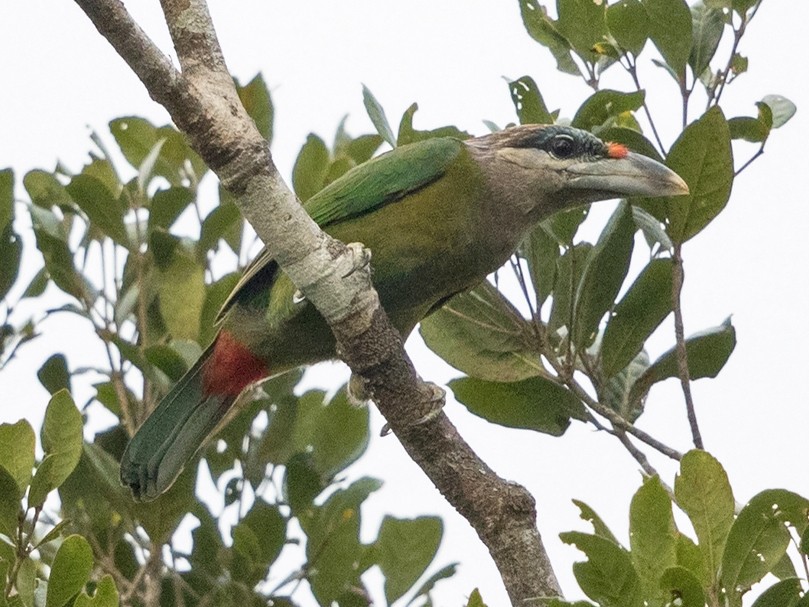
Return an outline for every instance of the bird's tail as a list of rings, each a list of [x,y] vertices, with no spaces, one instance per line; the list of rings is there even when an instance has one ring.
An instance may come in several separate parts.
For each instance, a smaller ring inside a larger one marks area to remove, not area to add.
[[[154,499],[169,488],[231,407],[236,399],[235,395],[210,393],[206,388],[206,365],[211,363],[213,348],[209,348],[161,402],[135,434],[124,451],[121,462],[121,482],[130,488],[136,501],[148,501]]]

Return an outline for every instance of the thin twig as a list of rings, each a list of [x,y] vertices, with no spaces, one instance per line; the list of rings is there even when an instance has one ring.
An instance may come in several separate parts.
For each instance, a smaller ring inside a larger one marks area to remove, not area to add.
[[[672,301],[674,316],[677,361],[679,375],[686,406],[688,420],[691,430],[694,447],[703,450],[704,446],[697,420],[690,384],[690,373],[688,361],[688,355],[685,340],[681,296],[684,280],[684,274],[681,243],[675,242],[673,253]]]
[[[739,169],[734,172],[734,178],[737,177],[749,166],[761,156],[764,154],[764,144],[762,144],[758,151],[739,168]]]
[[[620,429],[617,429],[612,432],[618,439],[634,459],[638,462],[645,474],[649,477],[659,475],[655,468],[650,464],[646,455],[635,446],[631,441],[624,430]]]
[[[661,154],[665,155],[665,148],[660,137],[644,95],[643,108],[646,116]],[[642,91],[642,90],[637,73],[636,63],[627,55],[627,65],[621,64],[629,72],[637,91]]]

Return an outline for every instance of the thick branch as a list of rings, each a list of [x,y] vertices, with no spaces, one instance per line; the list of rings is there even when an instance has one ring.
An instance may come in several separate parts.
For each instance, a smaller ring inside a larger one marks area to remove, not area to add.
[[[420,381],[404,351],[400,335],[390,326],[370,281],[370,272],[358,261],[359,247],[339,244],[319,230],[278,175],[268,147],[240,103],[231,78],[228,74],[206,6],[201,0],[161,0],[183,72],[181,76],[131,19],[119,0],[75,0],[143,82],[153,99],[163,105],[225,187],[239,197],[239,207],[285,272],[328,321],[337,338],[340,355],[365,382],[368,391],[409,454],[418,463],[448,501],[471,523],[493,556],[514,606],[529,599],[562,594],[536,528],[534,500],[524,488],[501,479],[475,455],[443,413],[425,417],[434,406],[434,391]]]

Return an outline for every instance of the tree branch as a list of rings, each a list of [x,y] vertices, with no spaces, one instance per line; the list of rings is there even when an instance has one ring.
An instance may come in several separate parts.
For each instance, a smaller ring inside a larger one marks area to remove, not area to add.
[[[284,271],[329,323],[337,339],[339,356],[364,380],[366,388],[411,457],[417,462],[448,501],[468,520],[488,548],[499,569],[512,603],[517,606],[534,597],[562,595],[537,529],[534,499],[523,487],[501,479],[468,447],[444,413],[433,414],[435,392],[419,380],[403,349],[402,339],[389,323],[370,281],[369,269],[363,266],[359,246],[346,246],[325,235],[309,217],[277,173],[268,146],[239,101],[233,82],[228,72],[207,9],[202,0],[162,0],[162,5],[182,70],[181,75],[131,18],[119,0],[75,0],[95,25],[143,82],[153,99],[165,107],[178,127],[188,136],[193,147],[219,177],[224,187],[239,198],[238,206]]]

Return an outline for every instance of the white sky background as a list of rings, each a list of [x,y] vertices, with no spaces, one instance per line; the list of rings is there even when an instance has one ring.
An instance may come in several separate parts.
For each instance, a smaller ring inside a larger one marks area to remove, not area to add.
[[[737,180],[728,209],[708,229],[686,245],[685,321],[687,334],[712,326],[732,314],[739,338],[736,350],[718,380],[699,380],[693,387],[706,447],[726,465],[738,501],[745,501],[763,488],[782,487],[809,495],[805,442],[808,425],[804,349],[809,339],[806,237],[809,224],[809,199],[806,188],[809,88],[803,56],[809,2],[767,0],[744,38],[741,53],[750,57],[750,70],[725,92],[727,116],[755,114],[754,102],[769,93],[783,94],[798,104],[798,114],[785,128],[773,133],[765,154]],[[410,103],[418,101],[417,129],[453,124],[477,134],[486,132],[482,118],[503,125],[516,119],[503,77],[534,76],[550,108],[570,117],[591,91],[579,80],[557,73],[549,53],[530,39],[522,26],[517,1],[450,0],[310,2],[215,0],[211,8],[230,69],[244,83],[261,70],[272,91],[276,112],[273,152],[281,173],[288,177],[296,154],[310,130],[330,141],[342,115],[349,113],[348,131],[355,135],[373,130],[362,106],[361,83],[367,84],[382,103],[393,126]],[[14,167],[18,180],[33,167],[52,169],[57,159],[76,171],[87,160],[90,128],[107,135],[107,121],[123,115],[142,115],[161,125],[169,119],[72,1],[5,2],[0,11],[0,167]],[[451,401],[445,410],[474,448],[499,474],[524,484],[537,497],[540,529],[569,599],[580,596],[569,566],[582,555],[558,540],[559,531],[588,528],[578,517],[571,498],[587,501],[625,541],[629,500],[640,482],[638,467],[616,440],[577,423],[562,439],[489,425]],[[444,517],[446,531],[437,566],[461,560],[459,575],[438,587],[439,605],[460,605],[475,586],[491,607],[508,604],[492,560],[467,524],[448,507],[392,437],[372,439],[369,455],[351,470],[353,476],[368,474],[386,480],[382,490],[370,498],[364,511],[367,540],[386,511],[402,517],[436,513]],[[14,421],[24,415],[38,428],[48,399],[34,372],[54,350],[65,351],[71,369],[92,363],[101,351],[87,347],[87,327],[62,314],[42,325],[45,336],[28,345],[0,378],[0,421]],[[670,445],[687,450],[689,435],[678,385],[673,380],[653,389],[640,426]],[[640,70],[656,115],[678,116],[679,91],[645,58]],[[454,374],[414,338],[408,347],[423,377],[443,383]],[[146,31],[167,51],[171,47],[154,2],[128,2]],[[608,73],[603,86],[627,89],[630,81],[616,65]],[[668,145],[680,128],[676,120],[659,126]],[[671,332],[655,337],[653,356],[670,347]],[[657,456],[652,458],[670,484],[675,467]],[[74,380],[79,403],[91,394],[82,380]],[[737,165],[755,151],[747,146],[737,149]],[[24,285],[37,267],[29,261],[20,282]],[[330,378],[341,372],[333,364],[322,371]],[[21,305],[17,321],[35,310]],[[693,103],[693,119],[703,102]],[[383,423],[374,410],[375,429]],[[319,370],[312,383],[324,382]]]

